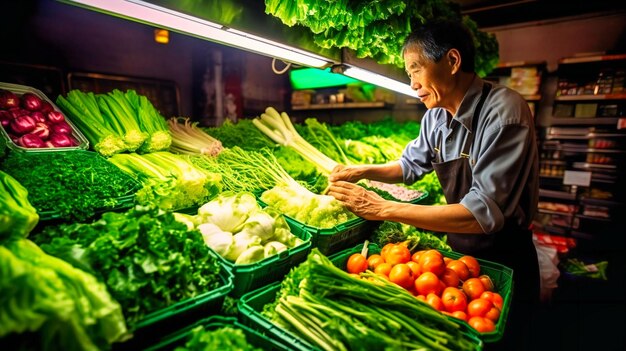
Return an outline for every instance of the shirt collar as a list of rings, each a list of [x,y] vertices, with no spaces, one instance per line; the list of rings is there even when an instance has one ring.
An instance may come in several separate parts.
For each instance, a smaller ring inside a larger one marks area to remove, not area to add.
[[[475,75],[473,80],[462,101],[456,115],[452,118],[457,121],[464,126],[467,130],[471,132],[472,121],[475,109],[480,99],[482,92],[484,81],[476,75]]]

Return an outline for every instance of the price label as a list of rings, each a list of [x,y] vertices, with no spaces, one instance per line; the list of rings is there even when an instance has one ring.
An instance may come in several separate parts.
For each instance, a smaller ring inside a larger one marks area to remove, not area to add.
[[[591,172],[579,171],[571,171],[567,170],[564,172],[563,185],[573,185],[589,187],[591,180]]]

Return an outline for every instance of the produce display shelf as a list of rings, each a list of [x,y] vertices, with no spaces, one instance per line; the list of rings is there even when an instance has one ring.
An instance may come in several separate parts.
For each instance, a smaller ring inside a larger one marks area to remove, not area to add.
[[[245,294],[240,300],[238,305],[240,317],[242,323],[256,330],[262,331],[283,343],[291,346],[294,350],[301,351],[320,351],[320,349],[315,347],[308,342],[296,336],[292,333],[273,323],[261,314],[265,305],[271,303],[275,300],[280,288],[280,281],[259,289]],[[483,341],[468,330],[464,333],[474,340],[476,346],[475,350],[479,351],[483,349]],[[461,326],[470,329],[470,327],[462,324]]]
[[[495,331],[487,333],[479,333],[469,326],[466,322],[454,319],[468,328],[471,333],[482,340],[487,343],[491,343],[499,341],[503,336],[512,298],[513,284],[513,270],[503,265],[485,260],[476,257],[481,269],[481,274],[487,274],[492,280],[494,284],[494,291],[498,292],[503,298],[503,306],[497,323]],[[361,252],[363,248],[362,244],[330,256],[329,259],[338,267],[345,270],[348,259],[352,254]],[[453,251],[439,251],[446,257],[457,259],[464,255]],[[368,255],[378,253],[382,250],[377,244],[368,244]]]
[[[233,278],[232,273],[220,265],[221,269],[219,274],[220,282],[219,286],[212,290],[199,294],[198,296],[175,303],[165,308],[152,312],[134,325],[130,326],[133,337],[129,340],[125,342],[113,345],[114,349],[123,350],[139,350],[158,341],[160,336],[169,334],[175,332],[178,328],[211,315],[219,314],[226,297],[233,288]]]
[[[157,351],[174,350],[175,348],[184,346],[195,328],[201,327],[205,330],[211,331],[227,327],[241,330],[245,336],[247,343],[253,347],[259,348],[265,351],[288,351],[292,349],[266,334],[262,331],[257,331],[241,323],[235,317],[227,317],[219,315],[215,315],[202,319],[175,332],[166,336],[159,342],[149,346],[144,349],[146,351]]]

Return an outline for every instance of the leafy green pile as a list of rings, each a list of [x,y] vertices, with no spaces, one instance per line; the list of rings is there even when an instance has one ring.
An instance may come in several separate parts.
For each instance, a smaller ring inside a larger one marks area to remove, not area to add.
[[[23,186],[7,173],[0,171],[0,244],[8,240],[19,238],[25,238],[32,231],[39,221],[39,216],[34,208],[30,203],[28,199],[28,192]]]
[[[264,306],[262,314],[275,323],[283,327],[311,345],[321,350],[475,350],[478,342],[470,338],[469,334],[462,332],[457,322],[447,318],[424,302],[417,299],[404,289],[371,272],[360,274],[367,279],[357,279],[333,265],[331,261],[314,248],[305,262],[293,269],[282,282],[275,301]]]
[[[138,189],[139,185],[134,179],[114,165],[96,153],[87,151],[71,151],[67,152],[23,153],[10,153],[6,159],[0,164],[0,168],[15,178],[28,192],[28,199],[40,215],[44,212],[58,213],[58,218],[81,221],[94,216],[97,211],[111,209],[123,204],[123,197],[134,194]]]
[[[257,351],[262,351],[262,349],[250,345],[246,339],[246,335],[241,329],[229,326],[225,326],[214,330],[207,330],[202,326],[193,328],[188,339],[184,346],[177,347],[174,351],[199,351],[204,350],[208,351],[217,350]]]
[[[459,5],[452,2],[439,0],[408,1],[396,0],[371,0],[367,1],[347,0],[343,1],[309,0],[286,1],[280,0],[265,0],[265,12],[278,18],[287,26],[299,25],[307,28],[312,32],[314,44],[322,48],[348,48],[354,50],[358,58],[369,57],[382,64],[391,64],[400,67],[404,65],[401,48],[412,27],[431,19],[442,18],[464,22],[473,33],[477,49],[476,72],[483,76],[490,72],[498,61],[498,44],[494,35],[479,31],[474,21],[466,16],[462,17]]]
[[[111,296],[102,282],[97,281],[94,276],[74,267],[62,260],[47,254],[31,241],[27,239],[19,239],[7,243],[0,248],[0,342],[6,350],[100,350],[109,349],[112,343],[124,340],[129,337],[120,305]]]
[[[451,247],[447,244],[446,235],[418,229],[412,226],[396,222],[387,221],[383,221],[374,231],[369,241],[382,247],[389,243],[398,243],[408,241],[408,246],[410,250],[435,249],[442,251],[451,251]]]
[[[36,238],[37,242],[46,253],[60,258],[83,270],[94,274],[101,282],[105,283],[114,298],[121,304],[128,324],[134,325],[148,314],[164,308],[177,302],[192,298],[216,288],[220,283],[219,274],[220,266],[205,244],[200,233],[195,230],[189,231],[186,225],[176,221],[172,213],[150,208],[138,206],[124,213],[107,212],[103,214],[101,219],[90,224],[77,223],[46,227]]]
[[[592,264],[588,264],[581,260],[576,258],[569,258],[559,263],[561,268],[566,272],[575,276],[584,277],[595,279],[604,280],[608,280],[607,276],[606,271],[608,267],[608,261],[602,261]]]
[[[109,158],[109,161],[121,169],[137,177],[143,186],[136,194],[137,203],[143,205],[154,205],[164,210],[177,210],[200,205],[213,198],[222,190],[222,178],[219,173],[213,172],[194,166],[185,155],[178,155],[165,151],[140,155],[136,153],[124,154],[117,154]]]

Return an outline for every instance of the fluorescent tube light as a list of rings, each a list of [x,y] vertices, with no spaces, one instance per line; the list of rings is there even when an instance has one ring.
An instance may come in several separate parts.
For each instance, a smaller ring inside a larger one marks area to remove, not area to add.
[[[212,22],[204,20],[162,7],[139,0],[61,0],[105,12],[158,27],[191,35],[267,56],[274,57],[284,61],[306,66],[321,68],[330,65],[332,62],[325,58],[305,51],[243,32],[228,28]]]
[[[408,95],[412,97],[417,97],[416,92],[412,89],[411,89],[410,85],[366,70],[354,67],[347,67],[343,69],[343,74],[359,80],[373,84],[390,90]]]

